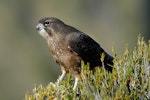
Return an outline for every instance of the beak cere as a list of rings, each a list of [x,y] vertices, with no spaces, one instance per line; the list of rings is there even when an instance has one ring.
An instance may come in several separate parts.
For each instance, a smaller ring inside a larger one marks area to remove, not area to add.
[[[45,28],[43,25],[44,24],[39,23],[36,27],[36,30],[39,31]]]
[[[36,27],[36,29],[40,35],[46,39],[48,38],[48,35],[46,31],[45,30],[45,26],[44,28],[43,24],[39,23]]]

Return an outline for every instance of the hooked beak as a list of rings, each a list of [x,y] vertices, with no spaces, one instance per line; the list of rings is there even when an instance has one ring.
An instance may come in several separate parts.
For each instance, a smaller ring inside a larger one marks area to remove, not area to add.
[[[43,24],[39,23],[36,27],[36,30],[39,31],[45,28]]]
[[[43,24],[39,23],[36,27],[36,29],[40,35],[46,39],[48,38],[48,35],[46,31],[45,30],[45,26]]]

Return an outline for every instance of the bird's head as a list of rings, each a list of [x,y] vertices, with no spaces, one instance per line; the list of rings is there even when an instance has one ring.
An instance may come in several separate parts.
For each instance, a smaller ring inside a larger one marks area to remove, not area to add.
[[[59,31],[60,31],[61,27],[64,26],[64,23],[60,20],[56,18],[52,17],[45,17],[47,18],[43,18],[40,20],[39,21],[38,26],[37,24],[36,29],[40,35],[44,37],[46,40],[48,37],[49,36],[55,34]]]

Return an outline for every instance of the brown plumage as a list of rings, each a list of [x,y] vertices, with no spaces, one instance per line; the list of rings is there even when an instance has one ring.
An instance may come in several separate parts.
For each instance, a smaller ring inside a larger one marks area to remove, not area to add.
[[[65,24],[65,23],[58,19],[53,17],[48,17],[40,20],[39,23],[36,28],[40,35],[42,35],[46,40],[51,53],[56,62],[60,65],[62,72],[62,74],[58,80],[59,83],[64,77],[66,73],[71,72],[74,77],[75,75],[75,83],[73,89],[74,90],[76,89],[80,74],[81,68],[81,63],[82,59],[85,63],[89,62],[90,64],[90,68],[91,70],[98,66],[101,67],[102,65],[102,63],[100,59],[101,58],[101,54],[103,53],[105,54],[104,63],[105,69],[112,72],[113,58],[102,49],[99,44],[90,37],[84,33],[70,26]]]

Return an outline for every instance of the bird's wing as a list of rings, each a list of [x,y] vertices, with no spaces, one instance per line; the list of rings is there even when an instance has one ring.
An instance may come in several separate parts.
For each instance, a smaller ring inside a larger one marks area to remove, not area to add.
[[[69,34],[67,38],[69,46],[70,47],[72,51],[76,52],[77,54],[83,58],[89,59],[88,58],[88,57],[92,57],[91,58],[97,55],[101,55],[99,54],[104,52],[104,51],[100,46],[100,45],[87,35],[83,33],[79,32],[76,32]]]
[[[97,66],[101,66],[102,64],[100,60],[102,52],[103,53],[105,54],[104,62],[106,70],[111,71],[112,71],[112,66],[109,65],[113,65],[113,57],[112,57],[103,50],[99,44],[87,35],[83,33],[77,32],[73,33],[72,33],[67,36],[67,40],[69,45],[69,48],[81,57],[85,62],[89,62],[90,64],[90,68],[93,69],[93,67]]]

